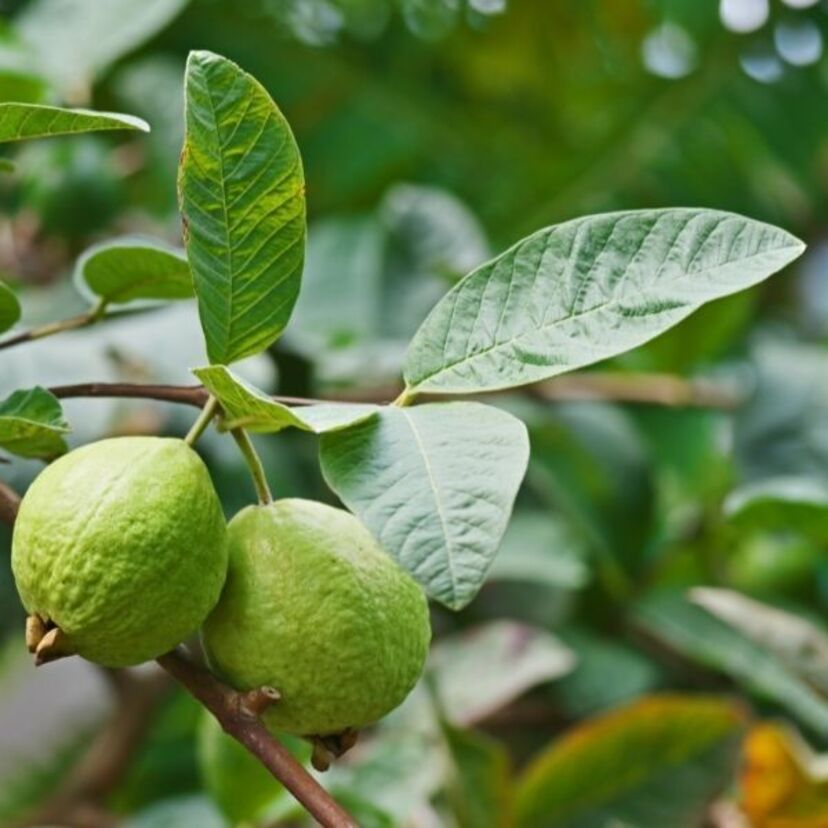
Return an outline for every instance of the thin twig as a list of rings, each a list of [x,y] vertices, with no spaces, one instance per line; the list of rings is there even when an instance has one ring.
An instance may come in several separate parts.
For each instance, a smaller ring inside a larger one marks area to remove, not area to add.
[[[35,340],[40,339],[66,331],[82,328],[96,323],[105,317],[106,303],[103,299],[88,311],[73,317],[35,327],[19,333],[0,341],[0,350],[9,348]]]
[[[225,731],[248,749],[293,795],[324,828],[358,828],[357,823],[325,790],[292,755],[285,747],[272,736],[260,719],[244,706],[248,695],[233,690],[220,682],[205,668],[189,659],[179,649],[160,657],[157,661],[215,716]]]
[[[713,381],[688,379],[666,374],[643,374],[612,372],[584,372],[571,374],[525,387],[526,393],[545,401],[599,401],[642,404],[681,408],[706,408],[729,411],[739,407],[743,397],[729,385]],[[203,386],[186,386],[120,383],[85,383],[52,387],[50,391],[59,398],[89,397],[115,397],[152,399],[203,407],[211,395]],[[270,398],[286,405],[299,406],[335,402],[385,403],[399,395],[398,386],[340,392],[326,400],[276,395]],[[434,395],[423,394],[423,399],[435,399]]]
[[[231,432],[247,464],[254,482],[260,504],[265,505],[272,503],[273,499],[267,480],[263,465],[246,431],[241,428],[233,428]]]
[[[48,390],[55,396],[62,399],[75,398],[131,398],[148,399],[188,405],[201,408],[205,405],[210,396],[209,392],[201,385],[186,386],[155,384],[121,383],[108,383],[96,382],[49,387]],[[288,396],[272,396],[274,401],[287,405],[300,406],[317,404],[330,401]]]

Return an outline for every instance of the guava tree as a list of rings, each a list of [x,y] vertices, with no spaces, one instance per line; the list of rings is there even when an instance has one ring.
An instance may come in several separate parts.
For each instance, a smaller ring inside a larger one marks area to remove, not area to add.
[[[88,250],[77,262],[77,285],[90,301],[87,313],[6,336],[0,350],[101,321],[141,304],[196,298],[205,343],[206,365],[192,369],[198,386],[103,384],[20,388],[0,404],[0,447],[23,457],[41,458],[49,464],[22,499],[3,485],[0,514],[14,529],[13,569],[28,619],[26,641],[38,665],[74,654],[116,669],[155,659],[213,713],[220,724],[282,782],[323,826],[357,824],[281,743],[278,733],[297,735],[313,744],[313,765],[321,770],[355,743],[357,732],[401,703],[423,671],[429,635],[426,598],[458,611],[474,599],[496,555],[530,457],[526,428],[516,416],[477,398],[544,380],[636,348],[684,319],[702,304],[757,284],[798,257],[805,245],[781,229],[722,211],[683,208],[622,212],[584,217],[539,230],[459,280],[435,306],[411,340],[402,367],[402,393],[384,404],[271,397],[234,374],[233,364],[268,349],[288,326],[301,286],[306,230],[302,159],[288,123],[262,86],[234,63],[210,52],[192,52],[186,68],[186,133],[178,179],[184,250],[147,238],[115,238]],[[61,397],[135,396],[177,402],[200,410],[185,440],[125,436],[67,451]],[[249,434],[274,434],[287,428],[318,435],[321,473],[348,511],[309,501],[273,497]],[[0,102],[0,142],[105,130],[147,130],[149,126],[129,115]],[[226,524],[207,471],[193,447],[211,425],[235,440],[249,468],[258,500]],[[15,294],[0,282],[0,329],[11,330],[21,315]],[[183,644],[200,630],[206,665]]]

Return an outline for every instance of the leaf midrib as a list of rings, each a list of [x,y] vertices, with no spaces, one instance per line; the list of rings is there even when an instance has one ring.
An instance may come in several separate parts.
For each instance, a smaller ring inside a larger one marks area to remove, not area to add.
[[[447,524],[441,503],[440,494],[430,461],[420,434],[415,425],[413,418],[408,412],[401,408],[399,412],[403,415],[410,428],[424,465],[440,521],[442,533],[445,540],[446,556],[451,583],[451,599],[456,601],[458,588],[457,576],[454,568],[453,549],[453,544],[447,528]]]

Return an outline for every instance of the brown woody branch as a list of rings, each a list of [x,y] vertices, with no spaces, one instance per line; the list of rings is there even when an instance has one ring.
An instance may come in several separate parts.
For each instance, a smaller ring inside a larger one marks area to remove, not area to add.
[[[187,658],[180,649],[160,657],[157,661],[215,716],[225,731],[248,749],[293,795],[324,828],[358,828],[357,823],[321,786],[279,741],[275,740],[260,719],[259,714],[271,704],[277,703],[278,693],[269,687],[250,693],[240,693],[219,682],[207,669]]]
[[[223,684],[204,667],[187,658],[179,649],[157,658],[158,663],[213,714],[226,732],[247,748],[294,796],[323,828],[359,828],[354,820],[267,729],[259,716],[270,705],[278,702],[278,693],[273,687],[247,692],[238,692]],[[66,793],[58,796],[57,814],[65,820],[69,799],[78,809],[89,805],[82,797],[96,795],[107,789],[109,769],[107,759],[109,751],[133,746],[134,740],[119,741],[121,734],[105,732],[96,746],[76,770],[79,777],[68,781]],[[20,498],[9,486],[0,483],[0,518],[10,526],[14,523]],[[119,757],[128,764],[131,751],[124,751]],[[49,813],[54,813],[50,802]]]
[[[688,407],[733,410],[741,403],[741,395],[728,386],[707,380],[688,379],[666,374],[640,374],[613,372],[585,372],[575,373],[527,386],[525,392],[542,401],[602,401],[654,405],[679,408]],[[209,392],[202,386],[185,386],[118,383],[87,383],[52,387],[50,391],[59,398],[86,397],[115,397],[152,399],[203,407],[209,398]],[[285,396],[272,396],[273,400],[288,405],[306,405],[324,402],[357,402],[384,403],[395,398],[400,390],[398,386],[339,393],[333,399],[323,400]]]

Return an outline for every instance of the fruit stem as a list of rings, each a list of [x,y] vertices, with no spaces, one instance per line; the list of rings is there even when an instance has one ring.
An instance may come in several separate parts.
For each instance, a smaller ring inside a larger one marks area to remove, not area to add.
[[[260,504],[265,505],[272,503],[273,498],[268,485],[263,465],[246,431],[241,428],[235,428],[231,432],[248,466],[256,489]]]
[[[198,417],[189,431],[185,438],[185,443],[192,447],[204,432],[216,413],[218,405],[218,399],[211,395],[208,399]]]

